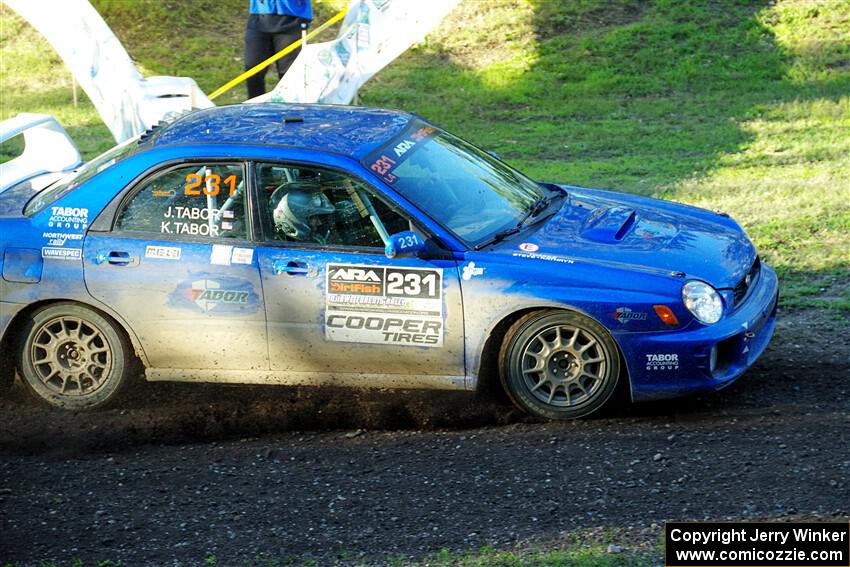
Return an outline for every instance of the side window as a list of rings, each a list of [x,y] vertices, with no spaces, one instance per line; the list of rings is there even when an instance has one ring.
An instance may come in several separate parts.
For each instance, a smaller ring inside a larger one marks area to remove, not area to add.
[[[410,229],[410,223],[392,208],[367,185],[358,179],[337,172],[304,167],[273,164],[257,164],[257,177],[260,215],[266,240],[309,243],[366,248],[384,248],[384,243],[379,230],[385,230],[387,235]]]
[[[224,164],[194,164],[168,170],[145,182],[119,213],[115,229],[163,235],[198,236],[213,238],[225,238],[248,239],[246,212],[244,172],[242,165]]]

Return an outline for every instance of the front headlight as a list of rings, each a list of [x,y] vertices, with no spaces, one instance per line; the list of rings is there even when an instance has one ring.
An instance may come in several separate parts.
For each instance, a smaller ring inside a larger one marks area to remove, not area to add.
[[[723,312],[723,303],[721,297],[712,286],[704,282],[696,280],[692,280],[685,283],[682,289],[682,298],[687,309],[701,322],[708,325],[713,324],[719,321]]]

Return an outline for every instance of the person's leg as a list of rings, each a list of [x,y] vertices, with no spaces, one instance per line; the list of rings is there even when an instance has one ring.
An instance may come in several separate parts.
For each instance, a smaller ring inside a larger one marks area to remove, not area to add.
[[[274,54],[272,38],[270,35],[249,27],[245,33],[245,46],[244,51],[245,67],[246,71]],[[246,80],[248,99],[265,94],[265,77],[267,68],[263,68],[260,72]]]
[[[301,37],[300,30],[288,33],[276,34],[273,36],[274,48],[275,54],[297,40]],[[280,59],[276,62],[277,70],[279,78],[282,78],[300,52],[300,45],[295,51]]]

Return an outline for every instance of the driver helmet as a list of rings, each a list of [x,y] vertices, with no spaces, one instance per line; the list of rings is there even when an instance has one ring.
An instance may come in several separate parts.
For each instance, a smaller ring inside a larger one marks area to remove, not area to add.
[[[295,189],[288,192],[280,199],[273,212],[275,228],[287,236],[303,241],[317,236],[315,232],[321,220],[319,217],[333,214],[336,210],[327,197],[321,191],[307,191],[300,189]]]

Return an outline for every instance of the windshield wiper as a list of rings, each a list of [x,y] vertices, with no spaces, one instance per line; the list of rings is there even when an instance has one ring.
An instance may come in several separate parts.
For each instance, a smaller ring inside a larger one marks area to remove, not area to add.
[[[521,231],[525,226],[525,224],[528,220],[537,216],[549,206],[555,197],[549,196],[541,196],[530,203],[522,217],[515,226],[496,232],[491,239],[473,246],[475,250],[479,250],[487,246],[500,242],[508,237]]]
[[[514,234],[520,232],[522,224],[521,222],[519,225],[498,231],[493,236],[493,237],[486,241],[473,246],[475,250],[479,250],[485,247],[499,242]]]
[[[516,226],[517,230],[523,227],[527,220],[534,217],[547,207],[551,202],[551,197],[541,196],[531,203],[526,210],[524,215],[520,220]]]

